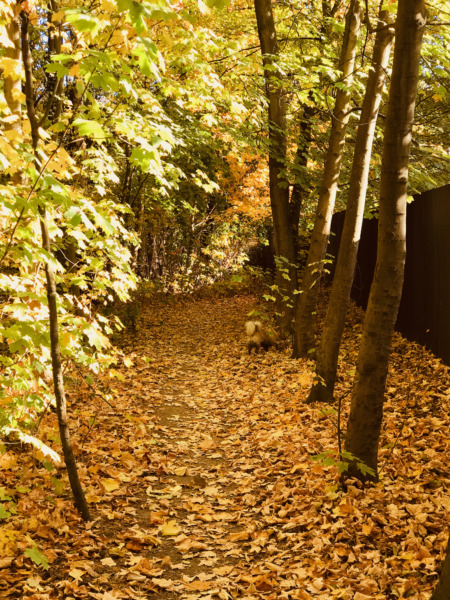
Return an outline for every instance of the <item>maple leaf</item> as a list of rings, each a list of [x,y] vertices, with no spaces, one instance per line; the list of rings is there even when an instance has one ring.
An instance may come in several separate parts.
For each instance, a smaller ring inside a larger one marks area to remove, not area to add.
[[[33,546],[32,548],[26,548],[24,552],[25,556],[29,557],[34,563],[41,566],[48,571],[49,567],[47,558],[44,554],[40,552],[37,546]]]
[[[23,74],[23,69],[21,61],[11,58],[4,56],[0,58],[0,67],[3,71],[3,77],[12,79],[14,81],[21,79]]]
[[[69,573],[70,576],[77,581],[81,581],[81,580],[86,573],[80,569],[74,568]]]
[[[176,520],[170,520],[162,525],[161,528],[161,534],[164,536],[168,536],[177,535],[181,532],[181,528],[176,525]]]
[[[107,493],[117,490],[120,486],[120,482],[115,479],[111,478],[105,478],[100,480]]]

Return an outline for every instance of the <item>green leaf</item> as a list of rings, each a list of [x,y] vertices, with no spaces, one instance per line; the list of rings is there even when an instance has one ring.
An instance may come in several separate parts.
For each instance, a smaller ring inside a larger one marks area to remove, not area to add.
[[[6,509],[3,504],[0,504],[0,519],[6,519],[10,517],[11,515],[12,514],[8,511]]]
[[[211,8],[215,8],[219,10],[223,10],[224,8],[228,7],[229,3],[229,0],[206,0],[206,4]]]
[[[139,38],[141,45],[134,49],[134,55],[136,56],[138,64],[143,74],[149,77],[155,77],[159,79],[159,70],[156,63],[157,55],[157,49],[154,43],[147,39]]]
[[[311,456],[311,459],[315,461],[320,462],[324,460],[324,459],[328,457],[328,453],[322,453],[315,455]]]
[[[130,162],[131,162],[140,166],[143,172],[147,172],[152,164],[155,163],[159,164],[158,158],[159,158],[158,152],[154,149],[150,148],[141,148],[134,148],[130,156]]]
[[[61,78],[70,74],[68,73],[70,72],[68,68],[62,64],[58,63],[51,63],[46,66],[45,69],[48,73],[56,73],[58,78]]]
[[[357,462],[357,467],[360,472],[364,475],[368,474],[373,477],[375,477],[375,470],[369,467],[364,463],[360,462]]]
[[[349,464],[348,462],[340,461],[337,463],[337,467],[339,474],[341,474],[347,471],[349,466]]]
[[[72,24],[75,29],[80,32],[88,32],[94,37],[96,36],[100,28],[100,24],[98,20],[92,15],[84,12],[80,12],[75,9],[71,9],[66,12],[66,21]]]
[[[109,91],[116,92],[119,90],[119,83],[113,75],[109,73],[101,72],[103,73],[94,73],[91,78],[91,82],[94,87],[103,89],[104,91],[109,92]]]
[[[32,560],[35,564],[40,565],[44,568],[48,570],[49,566],[47,557],[42,553],[41,553],[36,545],[31,548],[26,548],[24,554]]]
[[[9,496],[6,492],[6,488],[2,487],[1,489],[0,487],[0,500],[3,501],[8,501],[12,500],[11,496]]]
[[[82,119],[83,118],[78,118],[74,120],[73,125],[77,127],[80,135],[85,136],[100,142],[104,141],[106,137],[106,134],[100,124],[95,121]]]
[[[59,496],[63,495],[65,488],[65,482],[62,480],[52,476],[51,480],[53,485],[54,486],[56,495]]]

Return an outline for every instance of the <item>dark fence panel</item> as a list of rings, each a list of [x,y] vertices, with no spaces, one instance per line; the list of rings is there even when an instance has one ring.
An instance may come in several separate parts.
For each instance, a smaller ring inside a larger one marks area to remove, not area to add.
[[[450,366],[450,185],[449,185],[414,196],[414,201],[407,207],[407,250],[403,291],[396,328],[407,338],[424,345]],[[361,307],[366,308],[376,261],[377,219],[364,219],[353,288],[352,297]],[[330,254],[336,256],[345,213],[334,214],[332,227],[333,235],[330,245]]]

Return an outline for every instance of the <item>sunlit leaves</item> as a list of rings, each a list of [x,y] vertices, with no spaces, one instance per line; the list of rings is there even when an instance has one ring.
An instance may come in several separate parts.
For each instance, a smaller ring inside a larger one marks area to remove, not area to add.
[[[106,133],[100,124],[96,121],[79,118],[74,121],[73,125],[78,128],[78,131],[81,136],[85,136],[100,143],[104,141],[106,137]]]
[[[23,68],[21,62],[12,58],[6,56],[0,57],[0,67],[3,71],[3,77],[12,79],[14,81],[18,80],[23,78]]]
[[[70,74],[70,69],[63,64],[56,62],[54,63],[48,64],[46,67],[46,71],[49,73],[56,73],[57,77],[61,78]]]
[[[65,17],[66,21],[70,23],[74,28],[76,30],[81,33],[89,33],[93,38],[97,35],[100,29],[100,24],[98,19],[91,13],[87,12],[82,8],[78,9],[69,9],[65,11],[66,16]]]

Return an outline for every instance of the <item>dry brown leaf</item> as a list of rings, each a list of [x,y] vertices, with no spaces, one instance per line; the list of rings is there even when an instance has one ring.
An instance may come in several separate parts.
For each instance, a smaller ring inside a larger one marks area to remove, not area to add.
[[[176,524],[176,520],[170,520],[162,525],[161,528],[161,534],[164,536],[170,536],[177,535],[181,532],[181,528]]]

